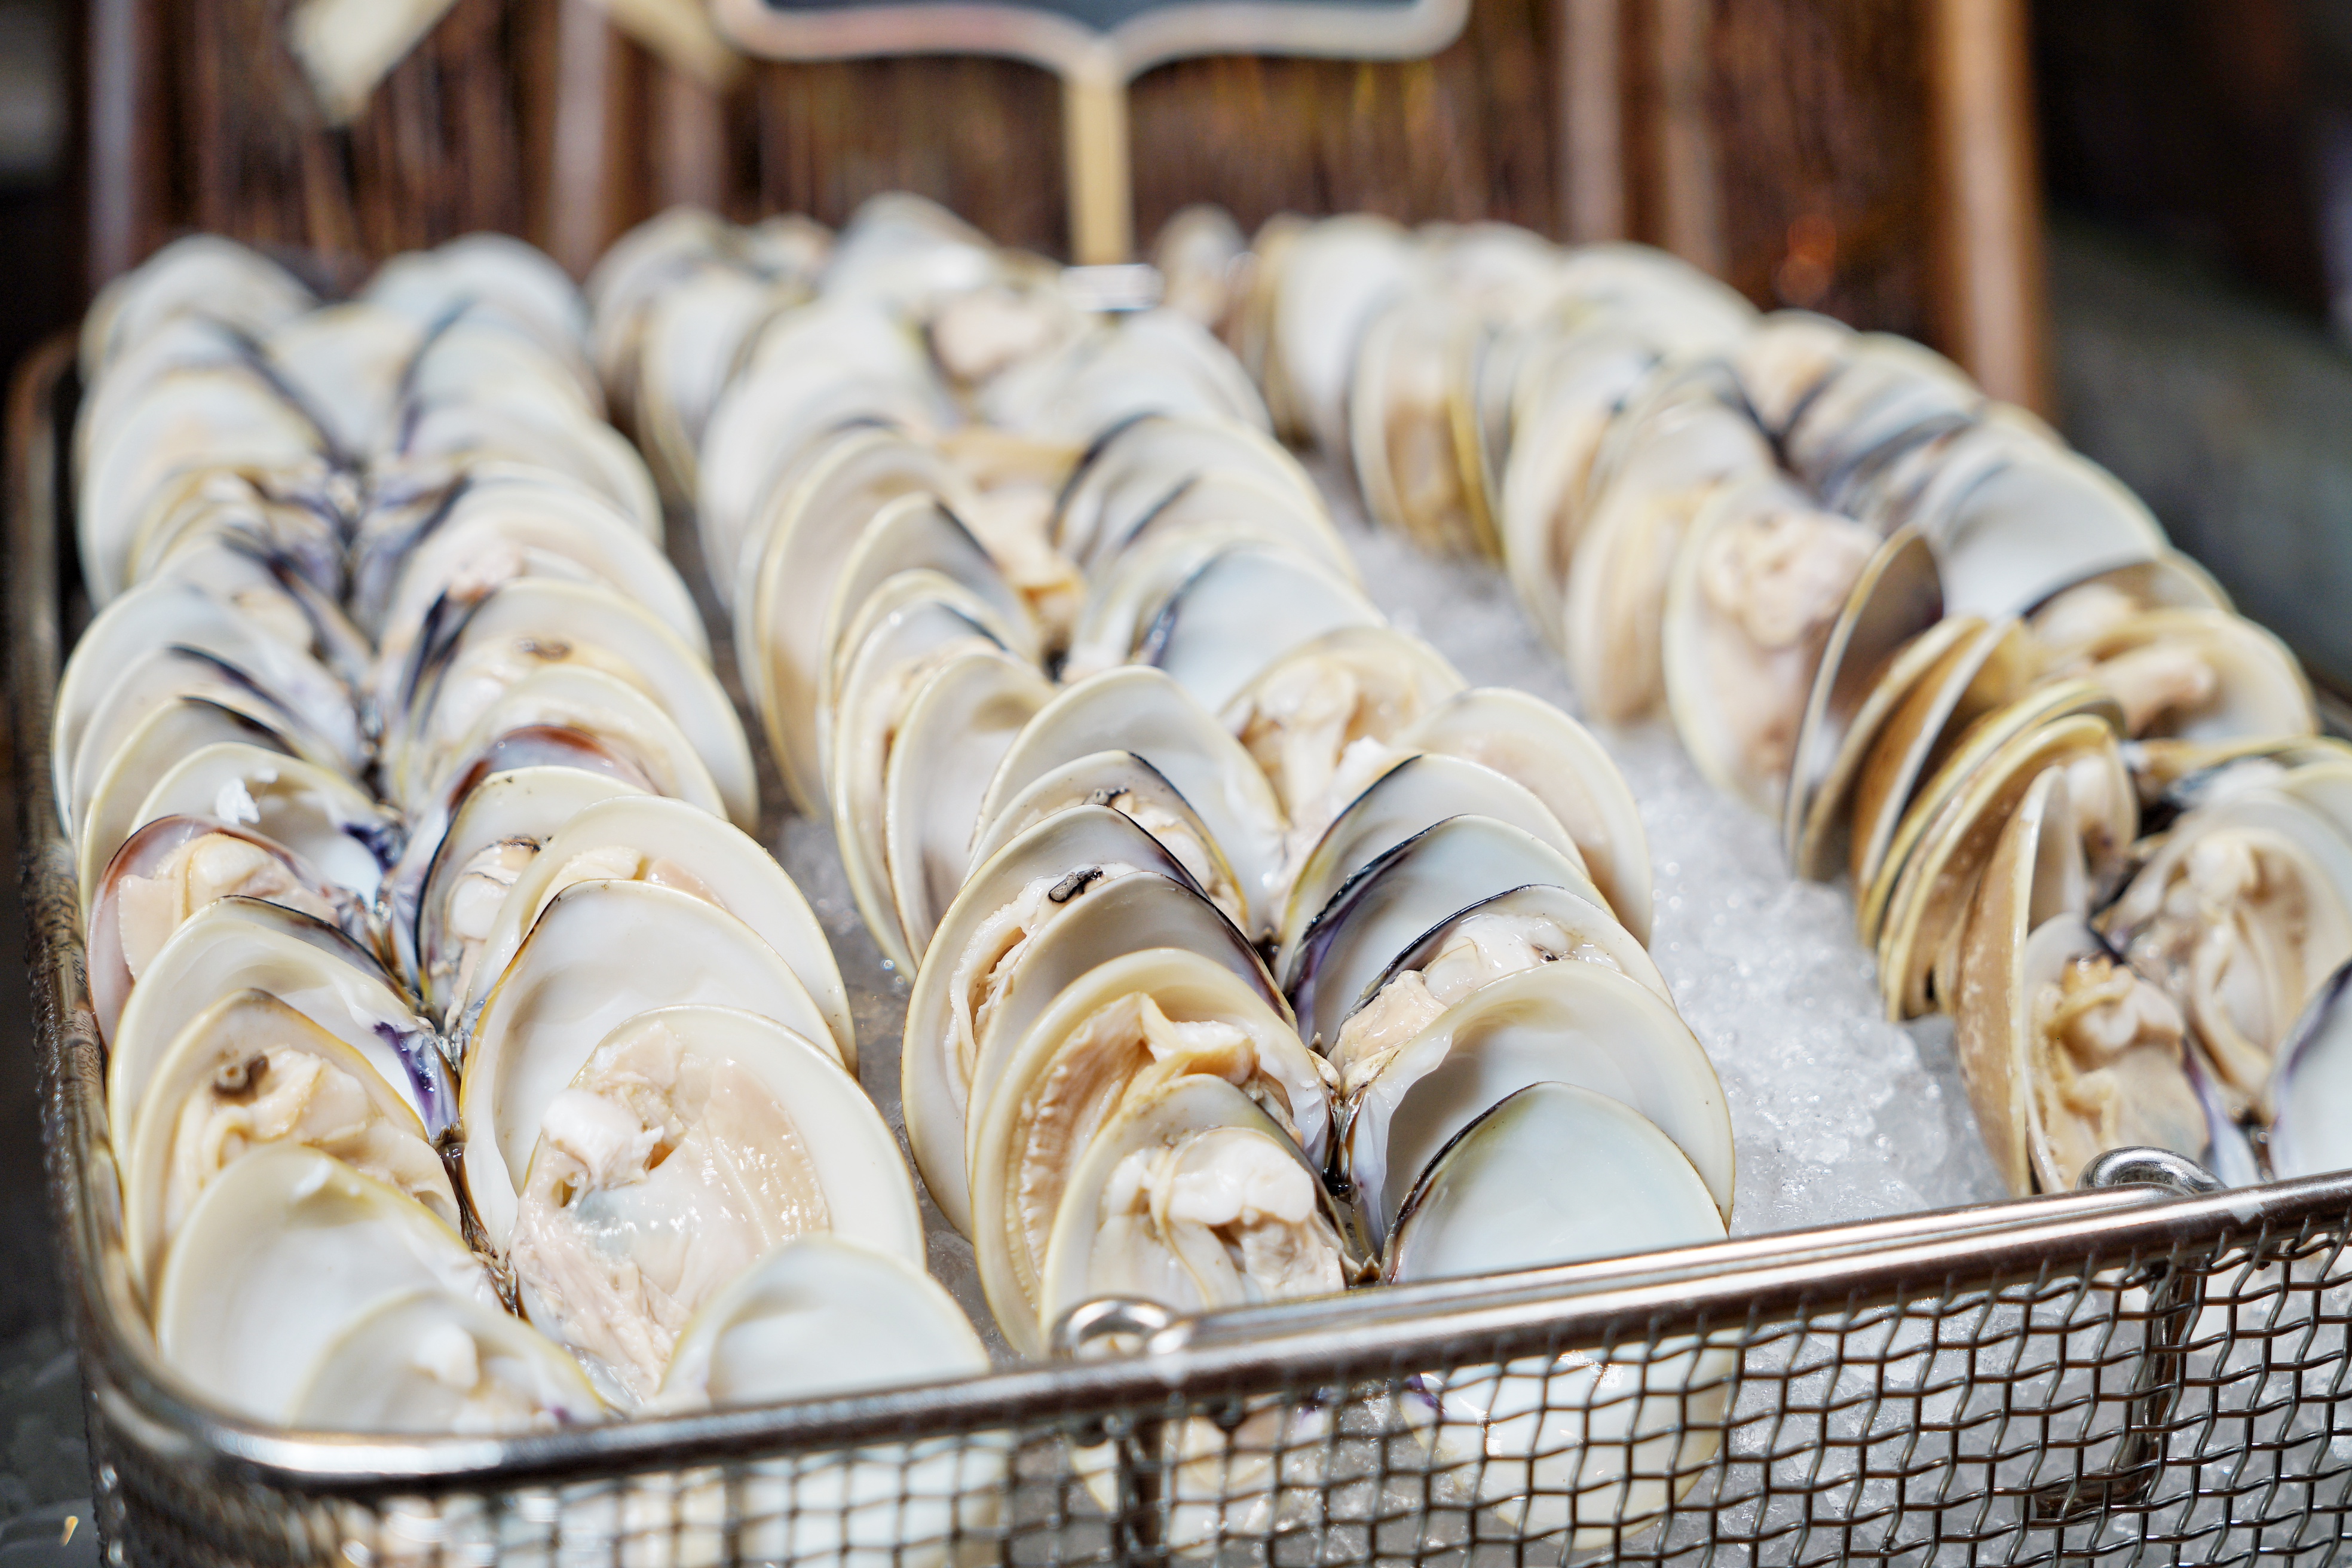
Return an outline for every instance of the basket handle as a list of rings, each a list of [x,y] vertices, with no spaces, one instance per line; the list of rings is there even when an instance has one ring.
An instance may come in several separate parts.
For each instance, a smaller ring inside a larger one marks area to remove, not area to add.
[[[2180,1346],[2196,1314],[2199,1276],[2170,1262],[2156,1265],[2151,1273],[2145,1343],[2126,1409],[2125,1429],[2113,1464],[2105,1469],[2036,1489],[2029,1494],[2028,1523],[2036,1527],[2058,1527],[2101,1516],[2141,1500],[2155,1482],[2160,1468],[2165,1426],[2180,1394],[2187,1359]],[[2077,1183],[2078,1190],[2100,1190],[2135,1184],[2156,1185],[2181,1197],[2204,1196],[2224,1191],[2224,1184],[2194,1161],[2163,1149],[2132,1147],[2106,1151],[2089,1163]]]

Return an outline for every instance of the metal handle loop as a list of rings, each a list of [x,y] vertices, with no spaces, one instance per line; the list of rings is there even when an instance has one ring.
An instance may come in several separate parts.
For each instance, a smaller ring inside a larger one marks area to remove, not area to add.
[[[2168,1262],[2150,1269],[2145,1345],[2126,1407],[2124,1429],[2113,1465],[2105,1469],[2037,1489],[2029,1495],[2028,1521],[2037,1526],[2056,1527],[2093,1518],[2141,1500],[2154,1485],[2161,1467],[2164,1428],[2182,1391],[2187,1359],[2180,1348],[2200,1305],[2194,1277]],[[2207,1196],[2225,1190],[2225,1184],[2198,1163],[2170,1151],[2148,1147],[2128,1147],[2106,1151],[2089,1162],[2078,1178],[2078,1190],[2090,1191],[2136,1184],[2158,1185],[2180,1197]]]

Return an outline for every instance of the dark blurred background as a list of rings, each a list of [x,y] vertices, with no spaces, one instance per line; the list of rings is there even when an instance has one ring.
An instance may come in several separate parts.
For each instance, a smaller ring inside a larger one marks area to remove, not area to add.
[[[617,230],[667,200],[698,198],[738,215],[790,206],[837,222],[871,190],[903,185],[949,200],[1010,243],[1059,247],[1058,97],[1044,73],[1011,62],[915,60],[814,67],[759,65],[724,91],[679,79],[605,26],[589,0],[462,0],[347,130],[305,124],[300,85],[279,44],[288,0],[0,0],[0,366],[73,321],[89,290],[93,236],[134,253],[190,225],[363,257],[487,225],[522,231],[578,268]],[[1407,219],[1503,216],[1562,237],[1621,231],[1696,254],[1764,304],[1799,303],[1951,346],[1936,303],[1936,183],[1921,108],[1936,73],[1934,17],[1971,10],[1979,0],[1477,0],[1465,38],[1432,61],[1395,65],[1206,59],[1153,71],[1134,90],[1138,214],[1143,237],[1181,202],[1221,198],[1248,225],[1286,205],[1378,208]],[[2046,228],[2048,408],[2067,436],[2146,495],[2169,530],[2341,694],[2352,691],[2352,4],[2332,0],[2041,0],[2030,7],[2028,135]],[[3,921],[0,947],[0,1523],[85,1492],[77,1376],[60,1331],[46,1226],[21,921]],[[142,227],[109,229],[86,203],[89,6],[145,28],[153,53],[125,79],[141,111]],[[1594,15],[1609,31],[1601,140],[1622,162],[1599,181],[1570,157],[1595,73],[1567,42]],[[565,159],[595,203],[554,203],[540,170]],[[586,91],[587,119],[558,121],[551,71]],[[0,853],[15,864],[14,801],[0,810]]]

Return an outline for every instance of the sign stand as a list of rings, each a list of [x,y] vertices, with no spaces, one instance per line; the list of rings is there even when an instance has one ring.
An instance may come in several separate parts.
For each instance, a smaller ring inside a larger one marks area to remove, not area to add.
[[[1134,255],[1132,179],[1126,78],[1108,60],[1100,68],[1077,68],[1064,73],[1064,134],[1072,260],[1079,265],[1106,265],[1129,261]]]

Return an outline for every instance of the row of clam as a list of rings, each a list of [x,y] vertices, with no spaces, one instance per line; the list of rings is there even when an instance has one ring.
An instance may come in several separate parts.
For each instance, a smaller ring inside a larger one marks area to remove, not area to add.
[[[2352,1165],[2336,1081],[2341,967],[2352,957],[2352,748],[2319,737],[2311,689],[2293,656],[2179,553],[2140,500],[2024,410],[1989,400],[1957,367],[1916,344],[1796,311],[1761,316],[1721,286],[1665,256],[1626,247],[1561,251],[1515,229],[1405,231],[1371,218],[1269,226],[1228,299],[1224,328],[1293,409],[1295,433],[1350,467],[1370,514],[1430,545],[1498,556],[1533,623],[1559,647],[1591,712],[1614,723],[1665,713],[1705,776],[1780,823],[1791,868],[1816,879],[1847,872],[1890,1017],[1948,1012],[1984,1139],[2013,1191],[2065,1190],[2102,1150],[2148,1143],[2205,1160],[2234,1182]]]
[[[1104,320],[1073,300],[1074,279],[991,247],[938,210],[901,198],[877,202],[844,231],[820,273],[730,317],[734,341],[684,353],[660,324],[718,320],[762,275],[752,236],[671,214],[622,242],[600,301],[643,424],[705,408],[694,468],[701,549],[715,590],[732,602],[744,677],[798,800],[833,823],[856,903],[881,952],[913,981],[901,1057],[902,1100],[915,1160],[946,1219],[972,1239],[991,1309],[1016,1349],[1042,1355],[1070,1310],[1105,1296],[1143,1297],[1181,1312],[1336,1291],[1351,1283],[1478,1274],[1721,1237],[1732,1203],[1733,1148],[1722,1091],[1648,954],[1649,857],[1631,794],[1600,746],[1569,716],[1517,691],[1470,688],[1439,654],[1372,607],[1314,481],[1278,444],[1238,364],[1173,306]],[[1449,1440],[1559,1448],[1547,1373],[1439,1399]],[[1237,1481],[1225,1440],[1180,1428],[1169,1440],[1211,1472],[1177,1482],[1181,1540],[1234,1531],[1263,1483]],[[1481,1483],[1527,1510],[1528,1478],[1501,1464]],[[716,392],[694,375],[731,365]],[[1657,1497],[1601,1505],[1653,1512]]]
[[[759,810],[751,755],[688,590],[664,555],[652,481],[604,416],[583,300],[552,264],[515,242],[483,237],[387,264],[353,300],[324,306],[278,265],[223,240],[184,239],[108,289],[88,320],[75,451],[80,556],[96,614],[68,658],[53,712],[57,799],[78,863],[114,1169],[122,1187],[123,1280],[164,1362],[197,1392],[245,1417],[300,1427],[429,1432],[522,1429],[983,1371],[987,1355],[952,1300],[929,1278],[913,1185],[889,1131],[857,1083],[849,1001],[821,927],[795,885],[749,834]]]

